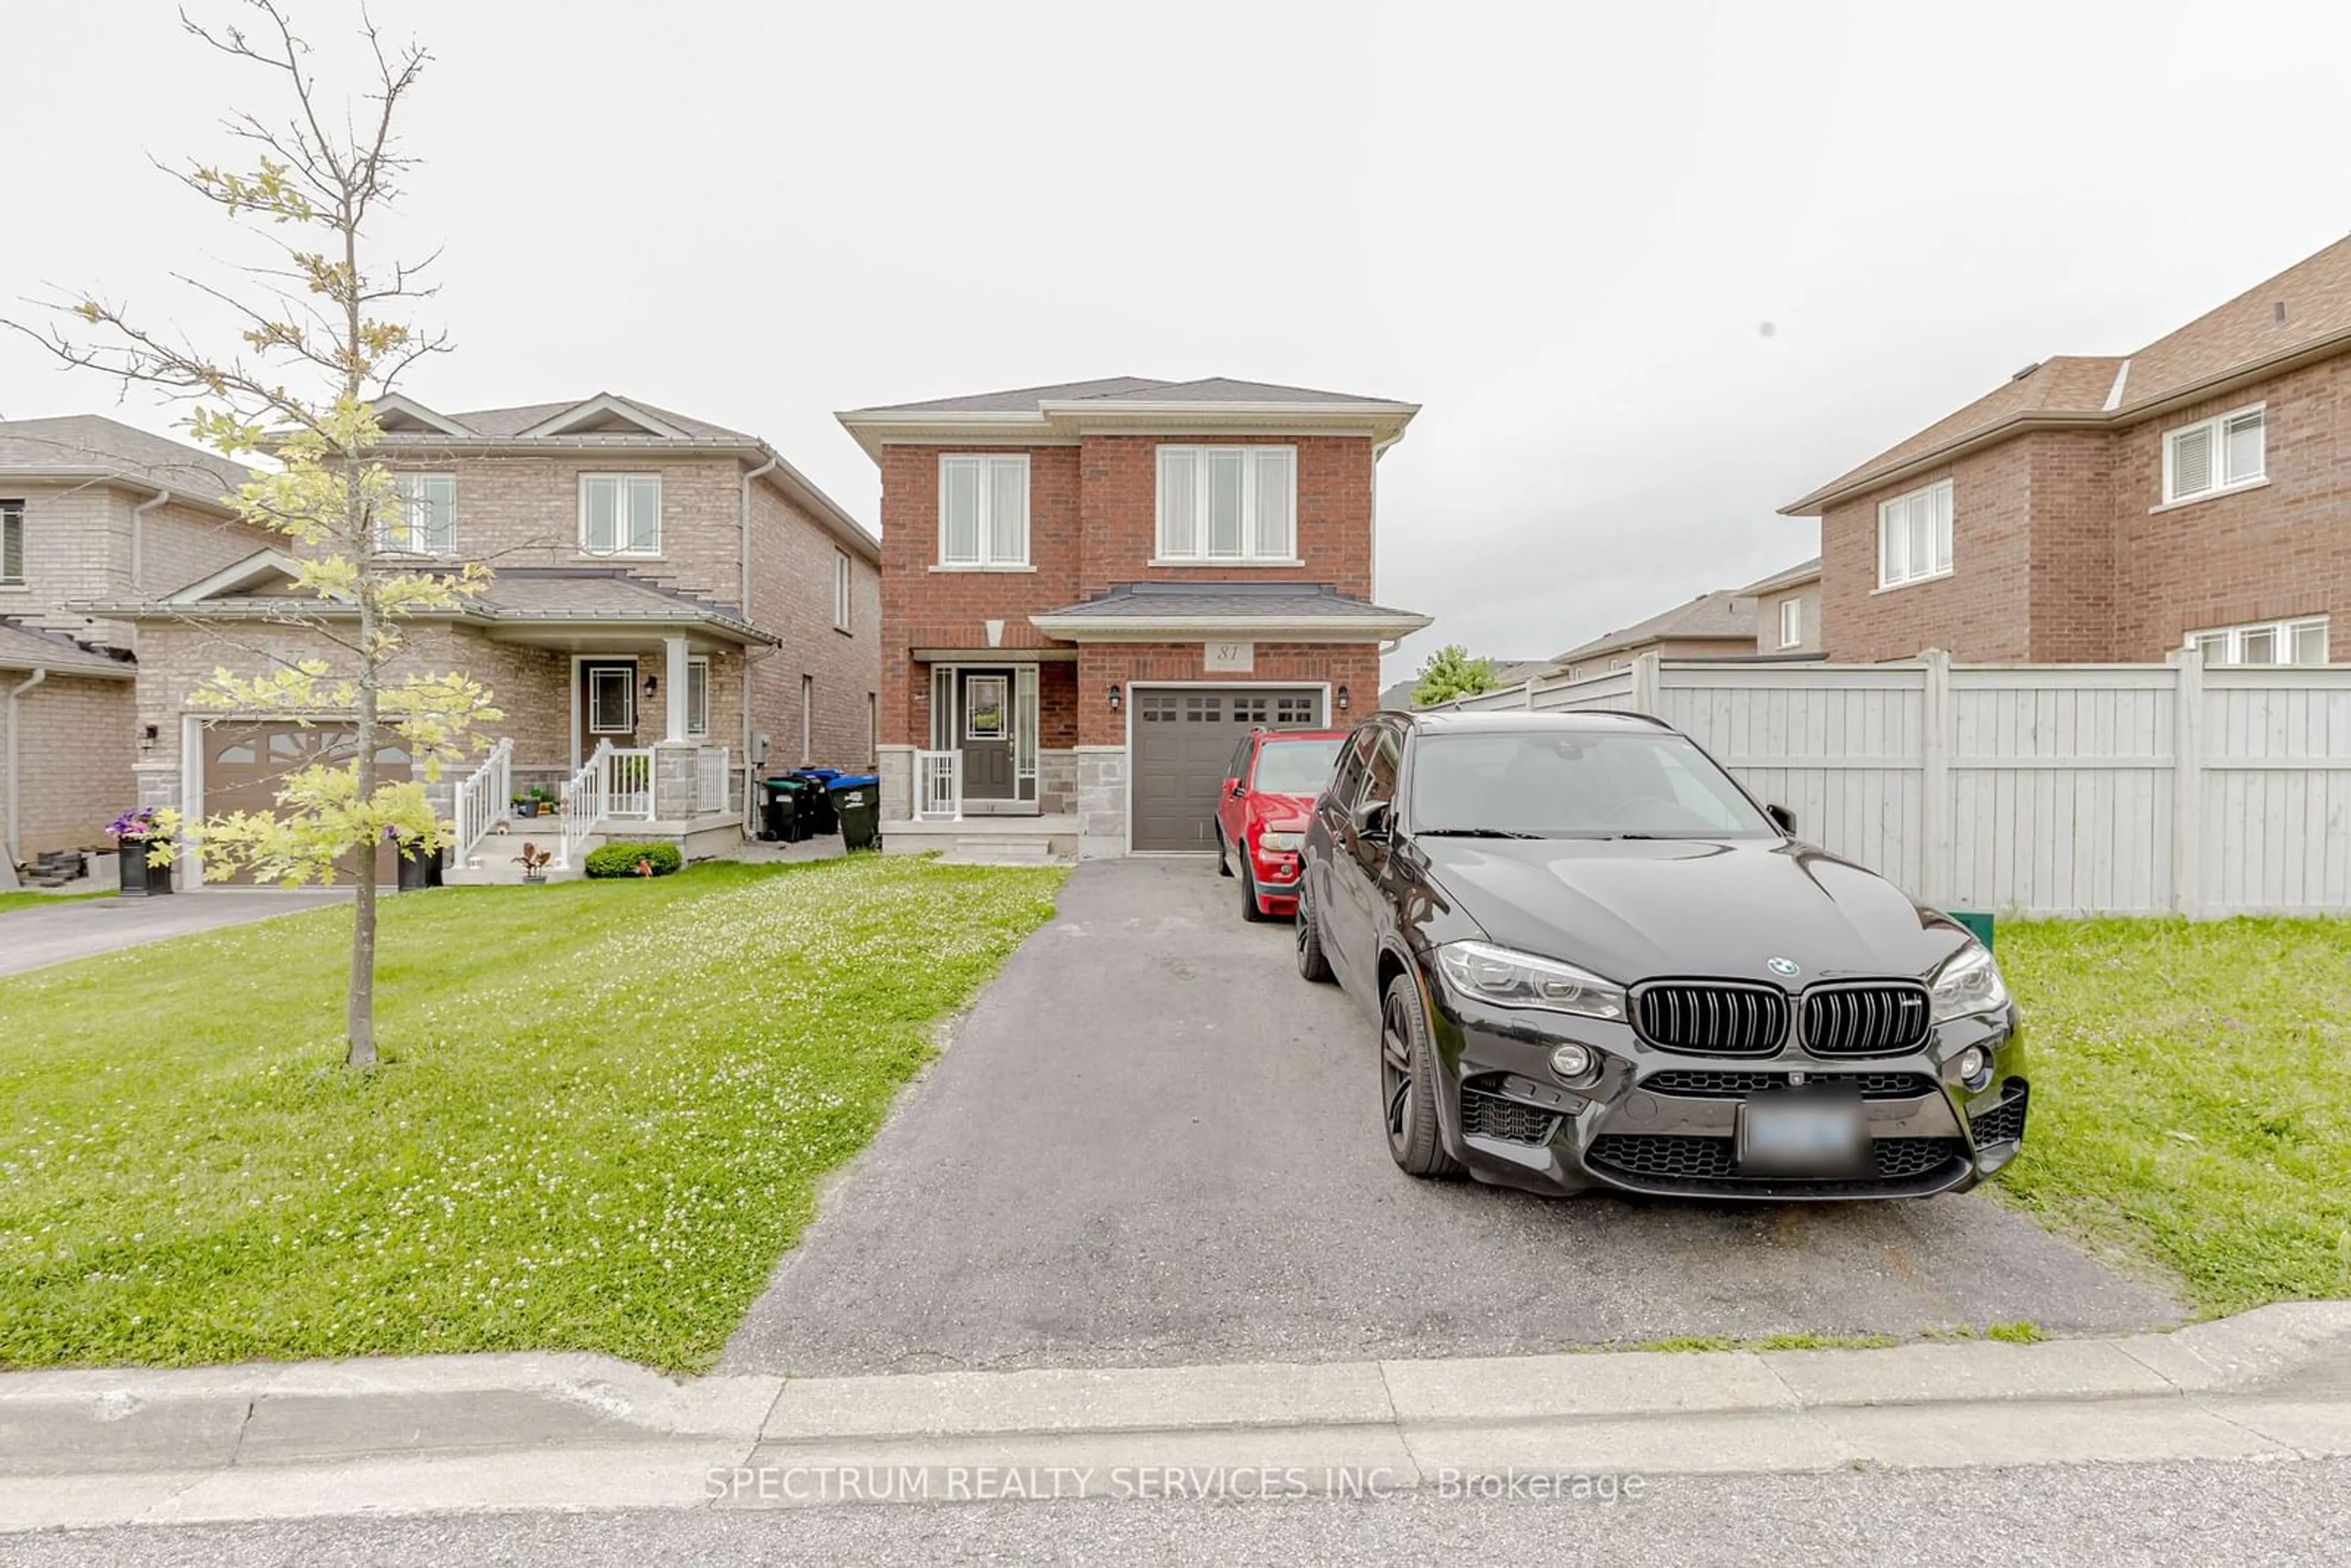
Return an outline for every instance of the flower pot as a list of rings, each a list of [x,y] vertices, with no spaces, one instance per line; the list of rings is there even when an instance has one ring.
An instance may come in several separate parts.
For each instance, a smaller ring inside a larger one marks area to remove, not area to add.
[[[538,815],[538,802],[527,800],[514,803],[513,815],[520,819],[532,819]]]
[[[402,852],[398,864],[398,889],[402,892],[416,891],[443,885],[441,852]]]
[[[147,838],[124,836],[117,841],[121,897],[141,897],[170,894],[173,890],[171,866],[151,866],[148,858],[154,841]]]

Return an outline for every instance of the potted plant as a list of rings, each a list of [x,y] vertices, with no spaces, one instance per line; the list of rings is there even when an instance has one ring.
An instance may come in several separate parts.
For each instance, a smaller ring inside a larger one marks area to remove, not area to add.
[[[538,814],[538,803],[535,794],[526,793],[515,797],[510,803],[513,815],[521,819],[535,818]]]
[[[107,831],[115,839],[120,868],[120,890],[122,896],[134,897],[170,894],[173,890],[170,862],[160,865],[151,863],[151,856],[157,845],[169,845],[153,808],[134,808],[122,813],[109,825]]]
[[[399,892],[417,891],[442,886],[443,853],[439,849],[425,850],[415,835],[401,833],[388,827],[384,831],[386,839],[393,842],[398,853],[397,885]]]
[[[543,817],[553,817],[559,814],[559,802],[555,795],[542,787],[533,787],[530,793],[536,804],[537,815]]]
[[[524,868],[524,882],[528,884],[542,884],[545,881],[545,870],[553,858],[551,852],[538,848],[528,840],[522,846],[521,852],[512,859]]]

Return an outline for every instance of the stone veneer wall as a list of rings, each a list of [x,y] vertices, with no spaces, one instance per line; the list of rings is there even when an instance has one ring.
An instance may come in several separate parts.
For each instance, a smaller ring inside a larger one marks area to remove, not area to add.
[[[1080,822],[1079,853],[1081,859],[1113,857],[1127,852],[1128,757],[1125,747],[1081,747],[1076,749],[1076,803]]]

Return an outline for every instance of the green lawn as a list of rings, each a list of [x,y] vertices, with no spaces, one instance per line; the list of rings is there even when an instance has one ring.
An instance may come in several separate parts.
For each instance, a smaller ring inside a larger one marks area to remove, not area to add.
[[[2283,1299],[2351,1298],[2351,920],[2240,920],[2205,924],[2135,920],[2001,925],[1997,942],[2003,972],[2024,1009],[2032,1055],[2034,1092],[2025,1152],[2001,1180],[2007,1194],[2055,1226],[2151,1260],[2180,1277],[2197,1305],[2221,1313]]]
[[[108,896],[103,893],[57,894],[37,890],[0,891],[0,915],[39,905],[75,902],[84,899]]]
[[[599,1350],[677,1371],[705,1367],[812,1212],[819,1179],[870,1140],[898,1086],[927,1060],[932,1023],[961,1007],[1050,909],[1062,873],[865,857],[789,867],[710,866],[665,879],[440,892],[385,901],[379,995],[383,1067],[363,1078],[343,1070],[339,1035],[350,911],[336,907],[0,980],[0,1366],[148,1363],[535,1348]]]

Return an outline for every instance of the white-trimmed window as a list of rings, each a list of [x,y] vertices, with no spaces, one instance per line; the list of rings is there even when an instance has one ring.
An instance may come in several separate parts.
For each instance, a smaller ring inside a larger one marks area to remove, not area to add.
[[[589,673],[589,731],[594,735],[632,735],[635,729],[634,690],[635,672],[633,666],[618,665],[591,667]]]
[[[1879,507],[1880,588],[1885,588],[1949,575],[1952,570],[1953,481],[1947,479],[1882,503]]]
[[[387,552],[429,555],[447,555],[455,552],[455,478],[449,474],[400,474],[394,476],[396,501],[394,514],[381,520],[377,548]]]
[[[942,567],[970,570],[1008,570],[1026,568],[1029,551],[1029,460],[1026,455],[942,455],[940,472],[940,535],[938,562]]]
[[[1296,450],[1288,446],[1169,446],[1158,447],[1156,559],[1166,562],[1284,564],[1296,560]]]
[[[1784,649],[1801,645],[1802,639],[1802,599],[1792,597],[1782,601],[1779,608],[1780,646]]]
[[[2166,433],[2164,440],[2163,470],[2163,505],[2199,499],[2257,483],[2265,478],[2265,406],[2257,403]]]
[[[709,733],[709,690],[710,663],[706,656],[689,657],[686,673],[686,733],[689,737],[706,737]]]
[[[580,476],[580,549],[586,554],[653,556],[661,550],[659,476],[590,474]]]
[[[833,625],[842,631],[852,630],[853,577],[853,568],[851,556],[845,551],[837,551],[833,600]]]
[[[2196,631],[2188,635],[2185,645],[2200,650],[2207,666],[2322,665],[2329,662],[2328,617],[2319,616]]]
[[[25,550],[25,503],[20,499],[0,499],[0,583],[18,585],[26,582]]]

